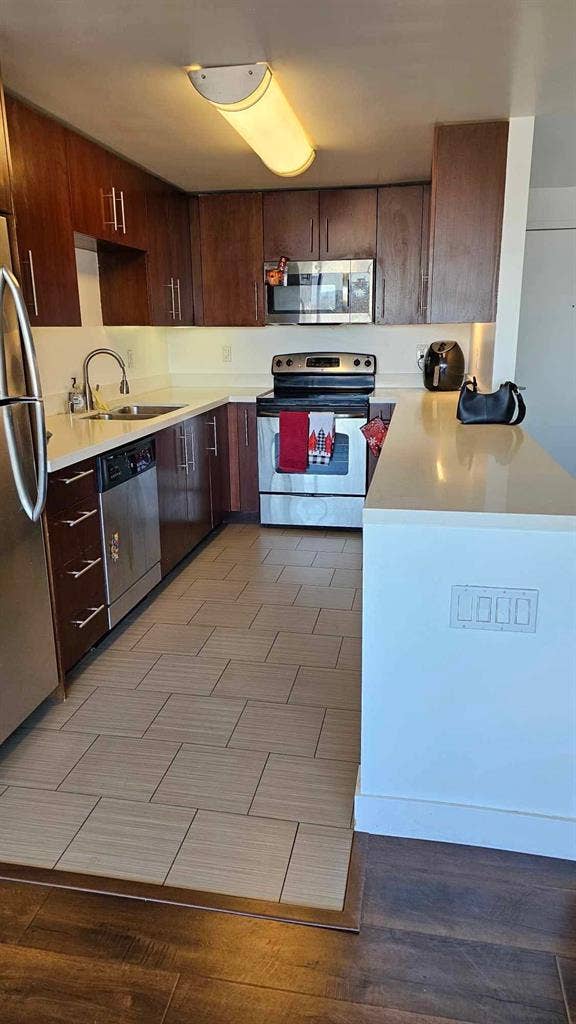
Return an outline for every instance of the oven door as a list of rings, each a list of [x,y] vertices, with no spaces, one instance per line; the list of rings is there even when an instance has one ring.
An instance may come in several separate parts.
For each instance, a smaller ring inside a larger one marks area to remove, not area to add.
[[[373,260],[342,260],[338,261],[304,262],[289,262],[281,285],[267,284],[266,271],[276,268],[274,264],[265,264],[266,322],[271,324],[294,323],[310,324],[325,323],[360,323],[373,322]]]
[[[278,470],[279,444],[279,416],[260,414],[258,418],[258,443],[259,489],[261,493],[348,495],[364,496],[366,492],[367,463],[366,441],[359,428],[367,423],[366,416],[336,415],[335,422],[336,433],[334,450],[330,463],[326,465],[310,465],[304,473],[286,473]]]

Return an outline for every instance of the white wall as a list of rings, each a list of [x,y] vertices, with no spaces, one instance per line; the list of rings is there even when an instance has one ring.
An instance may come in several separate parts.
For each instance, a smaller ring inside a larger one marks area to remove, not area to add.
[[[127,372],[133,392],[168,385],[168,355],[165,329],[146,327],[106,327],[102,325],[97,259],[95,252],[77,249],[76,253],[79,281],[82,327],[57,327],[35,328],[33,332],[37,353],[47,414],[65,412],[67,394],[72,376],[82,381],[82,365],[85,355],[94,348],[103,346],[116,349],[128,363],[130,351],[132,365]],[[119,369],[116,363],[107,356],[94,359],[91,368],[92,381],[101,383],[105,395],[114,399],[118,397]]]
[[[527,417],[525,427],[572,475],[576,474],[576,118],[543,117],[535,121],[532,181],[538,183],[530,192],[515,376],[519,383],[526,386]]]
[[[508,145],[506,177],[497,304],[497,312],[492,380],[495,387],[505,380],[513,380],[515,371],[522,277],[534,125],[534,117],[510,118]]]
[[[244,382],[268,383],[273,355],[284,352],[323,350],[359,351],[376,354],[379,384],[402,387],[422,387],[422,373],[418,368],[416,358],[418,345],[428,346],[434,340],[453,339],[459,341],[468,362],[471,328],[469,324],[444,324],[440,325],[400,326],[393,327],[372,325],[342,326],[271,326],[263,328],[214,328],[172,329],[168,333],[169,367],[175,383],[202,385],[202,380],[211,381],[216,379],[240,385]],[[232,362],[222,362],[222,348],[225,344],[231,346]]]

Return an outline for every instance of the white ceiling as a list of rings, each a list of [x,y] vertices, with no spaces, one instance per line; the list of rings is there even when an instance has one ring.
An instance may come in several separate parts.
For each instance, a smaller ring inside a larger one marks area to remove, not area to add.
[[[507,117],[536,113],[544,115],[576,112],[576,4],[569,0],[186,0],[2,0],[0,59],[7,87],[124,155],[189,190],[333,185],[418,179],[429,176],[433,122]],[[268,59],[318,151],[312,168],[297,179],[280,179],[269,172],[221,116],[195,93],[182,69],[186,65],[242,63]]]

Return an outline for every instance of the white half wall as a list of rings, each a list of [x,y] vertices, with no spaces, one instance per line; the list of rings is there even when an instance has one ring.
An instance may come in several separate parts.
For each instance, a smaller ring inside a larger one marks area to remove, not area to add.
[[[451,527],[447,516],[444,524],[393,522],[383,525],[364,523],[362,734],[360,782],[356,800],[355,828],[374,833],[485,846],[576,859],[576,670],[574,660],[576,538],[572,528],[532,530],[527,517],[524,529]],[[451,589],[454,584],[538,590],[536,632],[503,632],[484,629],[457,629],[450,626]]]

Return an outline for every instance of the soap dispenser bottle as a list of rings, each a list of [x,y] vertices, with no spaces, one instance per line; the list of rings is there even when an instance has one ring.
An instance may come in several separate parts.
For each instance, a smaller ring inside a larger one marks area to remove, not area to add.
[[[71,377],[72,385],[68,395],[68,401],[69,411],[72,413],[77,413],[84,412],[86,408],[86,404],[85,397],[82,390],[78,384],[76,377]]]

